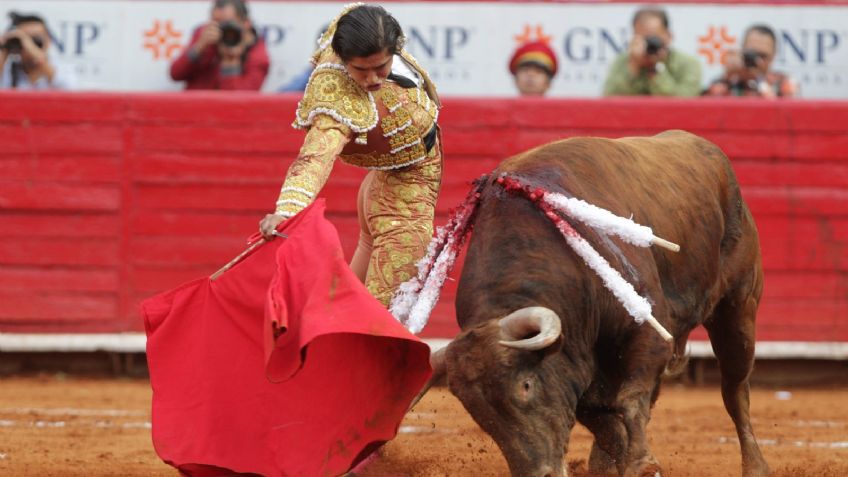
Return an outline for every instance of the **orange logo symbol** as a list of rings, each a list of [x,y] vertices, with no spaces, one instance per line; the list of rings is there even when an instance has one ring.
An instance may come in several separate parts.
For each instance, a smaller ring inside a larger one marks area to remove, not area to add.
[[[176,31],[173,26],[171,20],[163,21],[155,20],[152,30],[144,31],[144,48],[152,52],[154,60],[165,59],[170,59],[173,55],[181,46],[181,42],[182,32]]]
[[[515,41],[521,45],[535,41],[542,42],[549,45],[553,37],[544,33],[542,25],[536,25],[535,28],[530,26],[529,24],[525,24],[522,33],[514,36]]]
[[[727,55],[736,43],[736,37],[729,34],[725,25],[718,28],[710,26],[706,35],[698,37],[699,48],[697,52],[706,59],[708,64],[712,65],[718,63],[724,65]]]

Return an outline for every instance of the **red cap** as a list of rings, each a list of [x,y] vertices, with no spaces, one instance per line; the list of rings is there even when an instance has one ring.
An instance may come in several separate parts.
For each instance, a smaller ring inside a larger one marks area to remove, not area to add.
[[[533,41],[535,42],[525,43],[516,50],[511,59],[509,65],[509,69],[512,74],[515,74],[518,67],[527,64],[533,64],[545,69],[552,77],[556,74],[558,65],[555,53],[546,43],[539,41]]]

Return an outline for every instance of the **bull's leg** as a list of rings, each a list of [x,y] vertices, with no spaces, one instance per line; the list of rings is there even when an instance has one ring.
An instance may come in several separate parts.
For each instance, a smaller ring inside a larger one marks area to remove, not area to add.
[[[608,410],[584,410],[578,408],[578,420],[594,434],[594,440],[589,459],[589,471],[592,476],[616,477],[624,472],[625,456],[627,441],[627,434],[620,416]]]
[[[758,302],[756,298],[751,296],[740,299],[733,297],[727,297],[720,302],[711,319],[705,323],[711,343],[719,364],[722,384],[721,389],[725,407],[735,425],[741,448],[743,472],[743,477],[758,477],[768,475],[769,469],[756,442],[750,420],[749,377],[753,367],[755,343],[755,318]]]
[[[593,444],[590,453],[588,465],[590,475],[604,477],[617,477],[621,472],[618,468],[616,459],[615,459],[608,453],[599,446],[597,440]]]
[[[659,463],[650,452],[647,446],[646,429],[650,418],[651,398],[651,392],[647,391],[624,398],[621,403],[623,407],[623,422],[628,435],[628,447],[626,457],[626,464],[623,477],[658,477],[662,475]]]
[[[660,465],[648,449],[647,443],[646,430],[650,417],[651,408],[658,395],[660,377],[672,354],[672,348],[650,326],[644,325],[637,330],[636,334],[622,351],[623,382],[617,396],[616,407],[622,415],[622,421],[627,433],[627,451],[625,457],[625,468],[623,475],[627,477],[657,476],[662,475]],[[656,316],[662,316],[661,304],[655,307]]]

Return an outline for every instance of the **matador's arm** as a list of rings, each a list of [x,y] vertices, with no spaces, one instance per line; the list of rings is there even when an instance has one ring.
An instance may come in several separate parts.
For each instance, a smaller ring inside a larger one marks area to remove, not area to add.
[[[334,160],[350,140],[351,132],[349,128],[329,116],[321,114],[314,117],[298,156],[289,168],[277,202],[275,214],[285,217],[291,217],[310,204],[326,182],[333,166]]]

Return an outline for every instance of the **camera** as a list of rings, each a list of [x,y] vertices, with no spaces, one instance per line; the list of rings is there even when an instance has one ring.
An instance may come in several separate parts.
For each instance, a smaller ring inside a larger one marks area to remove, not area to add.
[[[22,50],[22,46],[21,42],[19,38],[11,38],[3,44],[2,43],[2,48],[6,50],[10,53],[20,53]]]
[[[22,49],[22,44],[20,38],[11,38],[0,46],[0,48],[7,50],[8,53],[17,54],[21,53]],[[41,37],[37,36],[33,36],[32,39],[36,46],[40,49],[44,49],[44,41]]]
[[[220,43],[228,47],[233,47],[239,45],[242,41],[242,29],[240,25],[233,21],[226,21],[219,24],[221,34]]]
[[[649,36],[645,38],[646,48],[645,52],[649,55],[655,55],[661,50],[665,47],[665,45],[662,39],[656,36]]]
[[[745,67],[748,68],[754,68],[758,67],[758,59],[764,59],[765,55],[755,50],[744,50],[742,54]]]

